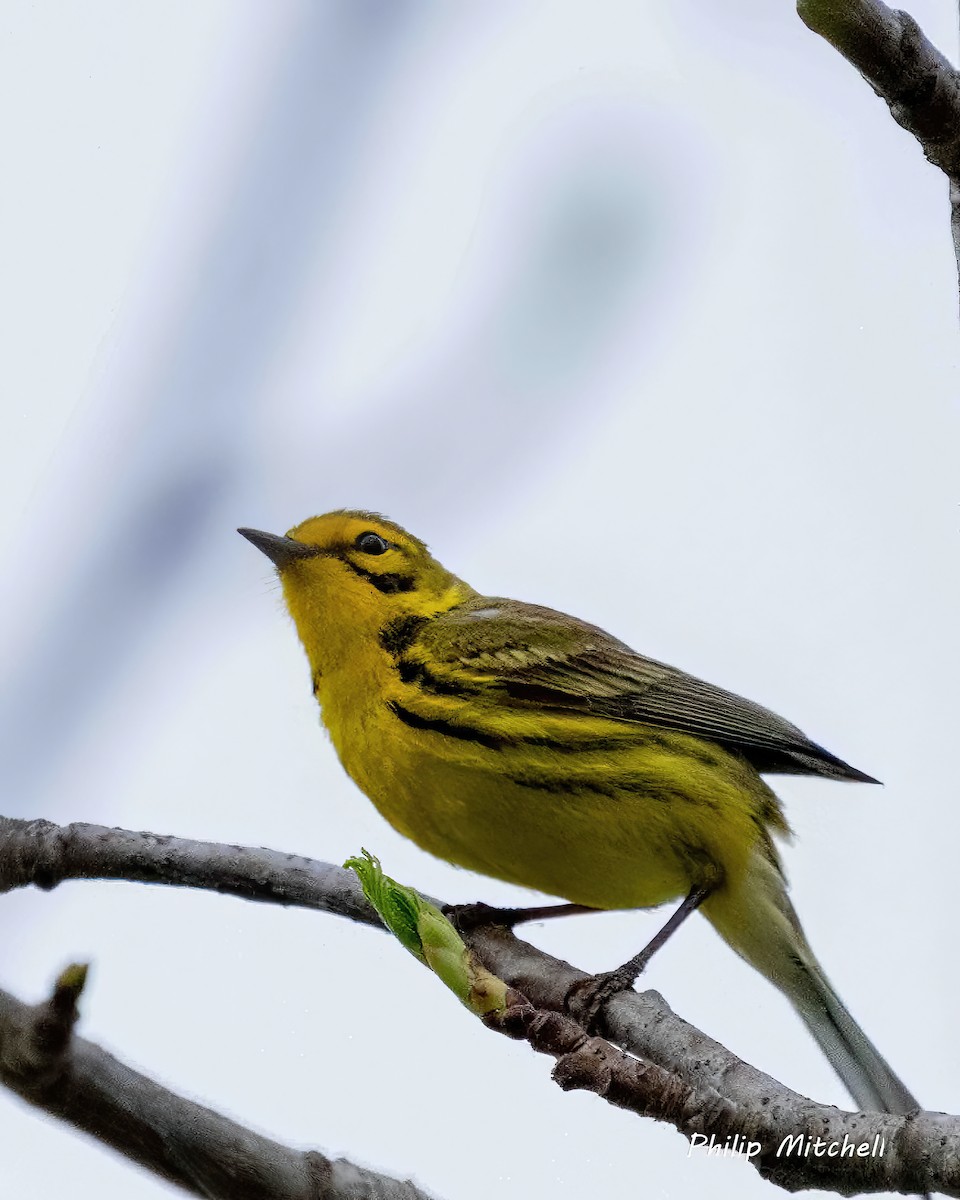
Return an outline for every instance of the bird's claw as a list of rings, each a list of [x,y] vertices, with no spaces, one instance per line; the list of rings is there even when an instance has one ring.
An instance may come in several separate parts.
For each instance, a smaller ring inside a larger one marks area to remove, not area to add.
[[[600,973],[575,981],[567,991],[564,1001],[564,1006],[569,1015],[588,1033],[595,1034],[604,1008],[609,999],[622,992],[631,990],[636,980],[636,974],[631,963],[611,971]]]

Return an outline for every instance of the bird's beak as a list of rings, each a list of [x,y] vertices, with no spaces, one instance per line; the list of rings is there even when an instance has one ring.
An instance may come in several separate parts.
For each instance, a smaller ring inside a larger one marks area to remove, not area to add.
[[[314,556],[319,552],[317,547],[304,544],[293,539],[249,528],[239,528],[237,531],[268,557],[278,569],[282,569],[295,560]]]

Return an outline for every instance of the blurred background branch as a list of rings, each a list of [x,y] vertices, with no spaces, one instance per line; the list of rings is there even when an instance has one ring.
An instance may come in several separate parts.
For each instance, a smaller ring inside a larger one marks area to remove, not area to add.
[[[933,1191],[960,1197],[960,1118],[924,1112],[907,1118],[875,1113],[847,1113],[810,1101],[753,1068],[673,1014],[657,993],[625,993],[610,999],[601,1015],[601,1038],[586,1038],[564,1012],[571,984],[587,975],[540,951],[501,927],[474,929],[465,939],[487,968],[514,989],[508,1009],[485,1017],[486,1023],[558,1059],[554,1078],[565,1089],[590,1090],[618,1106],[672,1124],[689,1139],[698,1133],[723,1144],[756,1142],[759,1151],[749,1160],[766,1178],[792,1191],[804,1187],[842,1192]],[[382,928],[377,912],[368,904],[353,873],[329,864],[264,849],[221,845],[82,824],[61,827],[49,822],[0,818],[0,893],[31,885],[49,889],[69,879],[124,879],[211,890],[257,901],[304,906]],[[777,1153],[777,1148],[796,1135],[842,1145],[844,1137],[858,1145],[882,1138],[885,1153],[855,1158]],[[654,1064],[646,1075],[635,1059]],[[383,1003],[389,1004],[390,988],[383,989]]]
[[[258,476],[278,458],[284,483],[255,501],[263,527],[288,528],[292,513],[312,509],[320,493],[366,497],[365,504],[431,466],[423,501],[442,493],[444,522],[465,522],[490,503],[488,461],[504,476],[531,451],[566,437],[582,375],[604,359],[628,301],[636,302],[654,261],[642,164],[625,170],[587,128],[569,144],[545,148],[548,178],[532,180],[521,163],[505,181],[506,203],[520,225],[460,299],[471,317],[450,310],[414,378],[394,377],[386,412],[379,396],[345,398],[324,380],[338,262],[350,240],[352,190],[362,185],[391,112],[391,95],[438,35],[461,24],[454,14],[430,22],[418,0],[337,0],[276,10],[281,44],[257,63],[258,106],[241,132],[213,154],[194,203],[141,303],[154,323],[127,378],[107,377],[92,398],[82,430],[49,483],[51,507],[40,519],[57,528],[57,588],[30,590],[28,620],[6,648],[7,668],[0,682],[0,778],[22,805],[40,801],[53,775],[73,758],[156,634],[185,602],[197,620],[208,587],[229,611],[228,536],[257,491]],[[308,303],[325,311],[309,331],[316,362],[308,396],[280,403],[269,388]],[[43,577],[49,561],[44,550],[20,533],[20,555]],[[419,431],[416,457],[398,452],[412,427]],[[464,410],[475,406],[483,415],[462,438]],[[377,437],[364,436],[362,409],[370,407]],[[364,453],[343,452],[356,438]]]

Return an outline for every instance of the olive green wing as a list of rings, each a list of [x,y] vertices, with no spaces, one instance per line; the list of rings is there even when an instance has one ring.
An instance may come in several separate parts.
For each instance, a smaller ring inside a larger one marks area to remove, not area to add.
[[[555,711],[664,728],[701,737],[742,755],[760,772],[816,775],[867,782],[877,782],[810,740],[801,730],[765,708],[672,667],[640,655],[599,628],[547,608],[494,598],[478,597],[422,624],[405,653],[428,683],[441,692],[500,706]]]

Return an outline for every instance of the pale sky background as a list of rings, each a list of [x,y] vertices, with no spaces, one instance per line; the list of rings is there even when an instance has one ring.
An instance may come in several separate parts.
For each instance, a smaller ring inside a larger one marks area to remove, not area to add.
[[[346,505],[382,510],[422,535],[444,562],[480,589],[552,605],[592,620],[644,651],[770,706],[887,786],[777,779],[798,839],[785,854],[795,902],[814,948],[857,1019],[928,1108],[960,1111],[956,944],[958,572],[957,296],[944,181],[849,66],[802,26],[788,0],[427,3],[423,0],[185,0],[33,4],[6,0],[0,36],[0,279],[0,528],[5,564],[0,755],[5,811],[281,848],[337,862],[367,845],[396,878],[448,899],[522,902],[527,894],[436,862],[391,831],[345,777],[319,728],[304,660],[265,561],[233,532],[241,524],[281,531],[310,514]],[[600,1195],[752,1197],[771,1191],[747,1165],[692,1156],[680,1134],[552,1085],[547,1060],[487,1031],[387,937],[330,917],[139,885],[79,883],[0,897],[0,986],[35,1000],[68,960],[93,961],[81,1032],[164,1082],[278,1138],[413,1178],[442,1200]],[[646,977],[683,1016],[792,1088],[847,1107],[847,1096],[785,1000],[696,919],[659,954]],[[180,1193],[0,1093],[3,1194],[146,1200]],[[648,940],[663,913],[586,917],[532,930],[533,940],[587,969],[612,967]],[[910,9],[946,53],[956,49],[954,4],[919,0]]]

